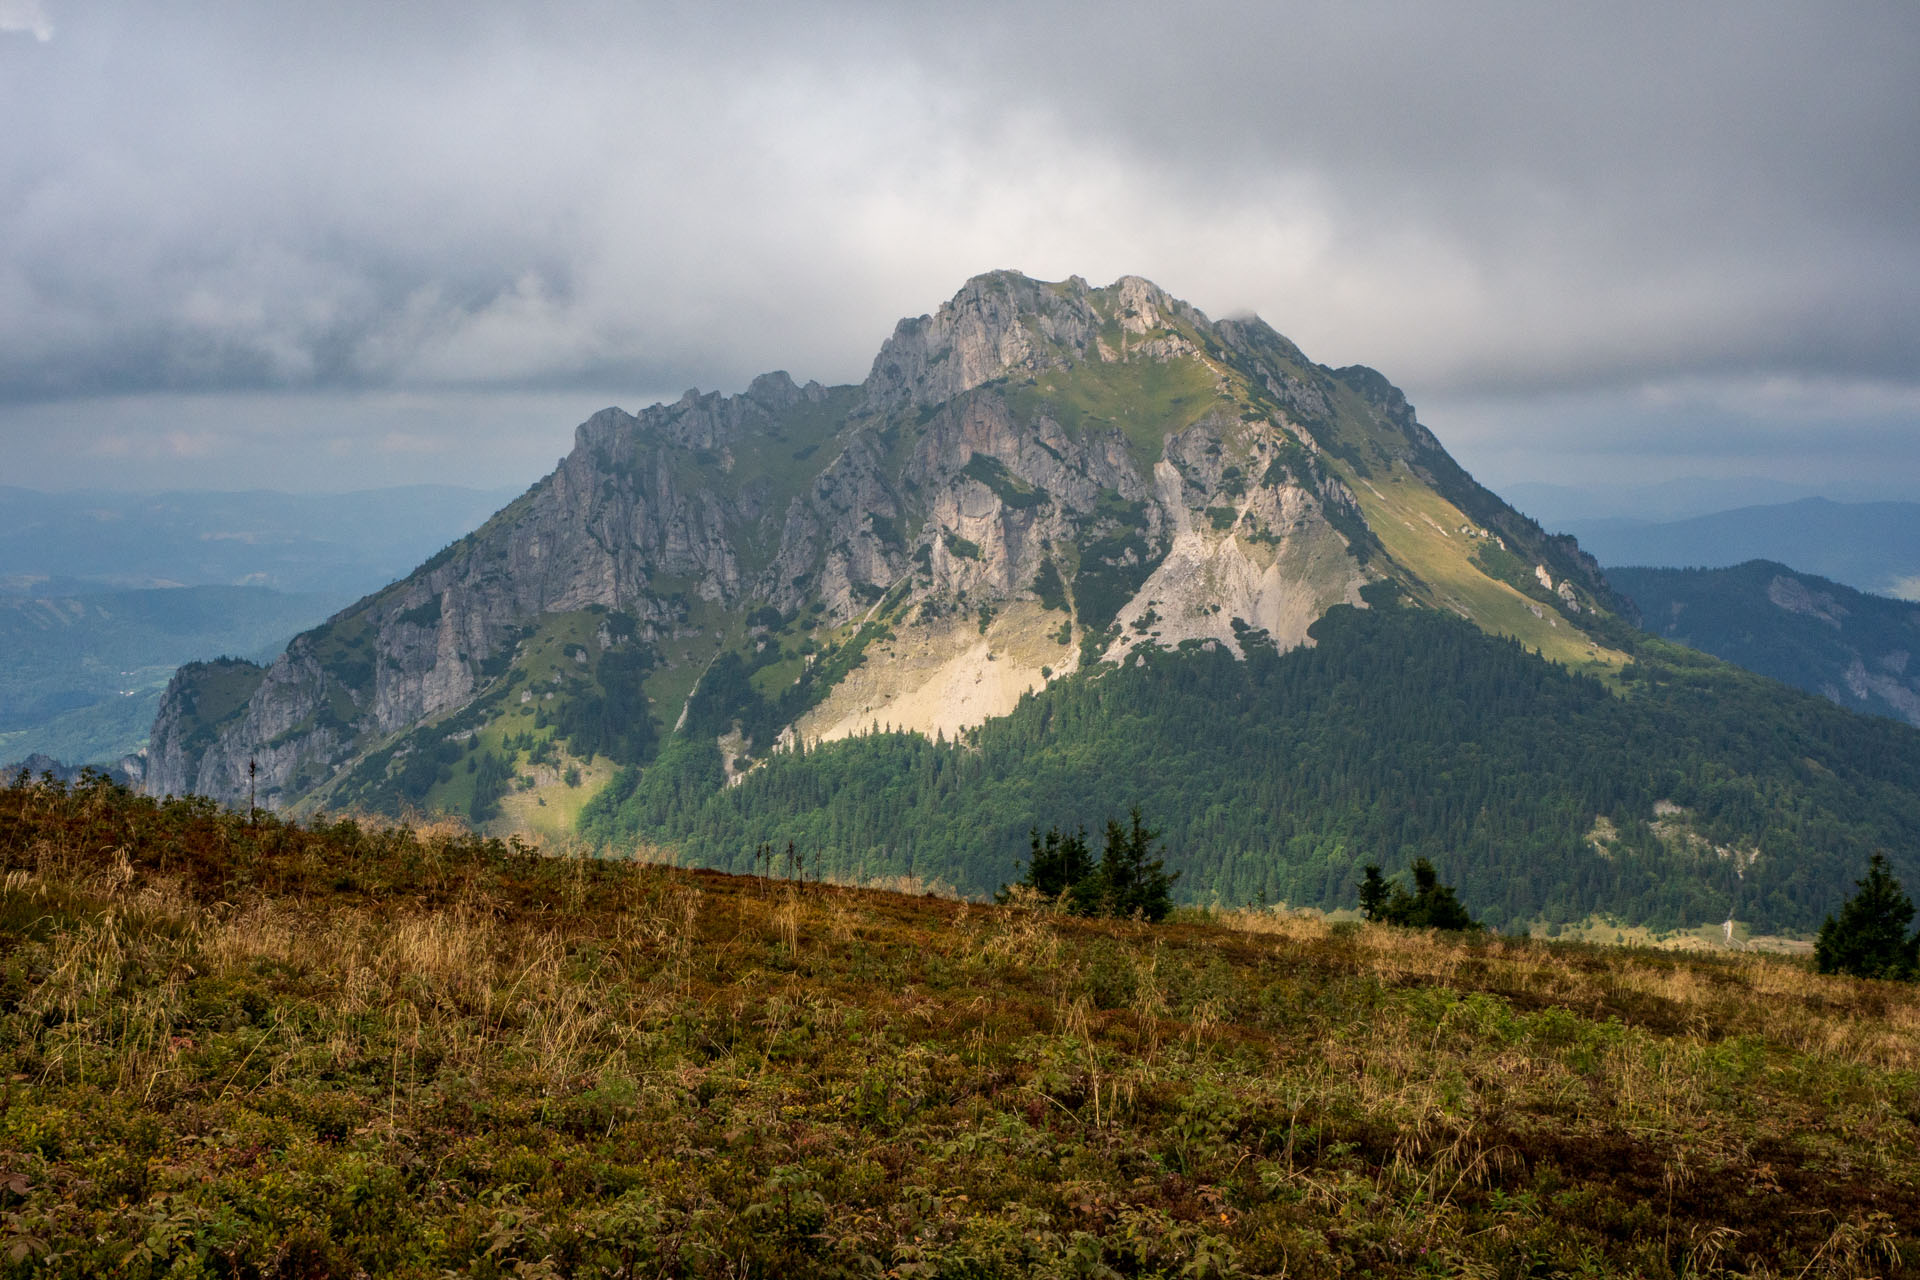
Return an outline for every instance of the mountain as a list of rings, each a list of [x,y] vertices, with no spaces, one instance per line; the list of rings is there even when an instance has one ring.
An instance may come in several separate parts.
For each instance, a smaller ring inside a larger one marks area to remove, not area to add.
[[[1760,559],[1786,564],[1862,591],[1905,598],[1920,597],[1920,502],[1841,503],[1822,498],[1806,498],[1795,502],[1744,507],[1681,520],[1653,523],[1624,519],[1569,520],[1560,525],[1607,566],[1724,567]]]
[[[1864,713],[1893,717],[1920,728],[1920,605],[1864,593],[1816,575],[1801,573],[1773,561],[1756,560],[1724,569],[1612,569],[1607,574],[1616,587],[1636,603],[1647,627],[1656,633]]]
[[[38,753],[75,763],[113,761],[143,748],[163,691],[179,664],[224,653],[270,660],[294,634],[315,624],[351,600],[338,594],[284,593],[262,587],[200,587],[98,592],[69,596],[0,595],[0,651],[8,655],[0,668],[0,762]]]
[[[71,596],[112,589],[182,586],[261,586],[292,593],[322,593],[352,598],[380,587],[478,525],[516,492],[419,485],[336,494],[182,491],[145,494],[97,491],[50,493],[0,486],[0,595]]]
[[[576,834],[619,847],[662,839],[713,865],[747,865],[758,843],[792,842],[814,868],[851,881],[900,877],[977,892],[1008,876],[1031,824],[1089,822],[1150,798],[1187,896],[1342,904],[1362,862],[1440,854],[1499,920],[1580,917],[1608,905],[1697,922],[1716,911],[1800,926],[1872,846],[1915,826],[1920,757],[1825,703],[1750,694],[1751,678],[1637,633],[1631,610],[1572,539],[1548,535],[1462,471],[1385,377],[1365,367],[1323,368],[1259,319],[1214,321],[1143,280],[1044,283],[1008,271],[975,278],[936,313],[900,323],[861,384],[829,388],[769,373],[738,396],[690,393],[674,404],[595,414],[558,468],[475,532],[293,643],[269,668],[234,661],[182,669],[153,725],[148,788],[238,800],[255,763],[262,800],[284,810],[454,811],[493,828]],[[1801,748],[1782,757],[1732,711],[1700,714],[1718,702],[1792,720]]]
[[[1708,477],[1692,476],[1647,483],[1595,483],[1576,486],[1538,482],[1518,482],[1502,486],[1501,496],[1549,529],[1570,529],[1575,524],[1617,520],[1625,525],[1676,521],[1741,507],[1788,503],[1821,495],[1815,487],[1758,477]]]
[[[1371,369],[1321,370],[1263,322],[1214,322],[1138,278],[1100,289],[1000,273],[975,279],[937,314],[901,323],[861,385],[826,388],[770,373],[737,397],[692,394],[635,416],[607,409],[582,425],[562,466],[474,533],[294,644],[218,725],[172,698],[155,727],[155,785],[232,799],[247,758],[257,758],[275,802],[390,802],[386,762],[411,750],[395,738],[436,717],[466,712],[472,729],[546,708],[578,747],[643,757],[647,740],[738,684],[778,699],[743,721],[736,755],[761,757],[782,737],[840,739],[877,722],[950,734],[1011,710],[1021,696],[1088,663],[1118,660],[1138,639],[1170,648],[1190,640],[1238,651],[1248,628],[1290,649],[1325,610],[1382,577],[1568,661],[1601,670],[1624,662],[1576,625],[1614,602],[1602,576],[1570,541],[1549,539],[1456,467],[1394,389]]]

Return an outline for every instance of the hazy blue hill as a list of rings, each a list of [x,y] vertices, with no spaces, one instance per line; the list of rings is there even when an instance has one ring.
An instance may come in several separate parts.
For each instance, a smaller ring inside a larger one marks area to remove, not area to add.
[[[518,491],[422,485],[334,494],[300,494],[269,491],[131,493],[91,491],[51,493],[0,486],[0,592],[70,595],[89,587],[243,585],[357,596],[376,589],[480,524]]]
[[[1501,496],[1551,529],[1565,529],[1569,523],[1615,520],[1655,523],[1687,519],[1742,507],[1784,504],[1821,495],[1817,488],[1760,477],[1707,477],[1691,476],[1650,483],[1598,483],[1576,486],[1523,481],[1501,486]]]
[[[1609,570],[1609,579],[1639,605],[1645,626],[1658,634],[1866,713],[1889,716],[1920,725],[1920,605],[1856,591],[1842,584],[1770,561],[1758,560],[1723,569],[1624,568]]]
[[[1790,503],[1745,507],[1674,521],[1655,523],[1623,519],[1574,520],[1560,525],[1604,565],[1719,568],[1759,559],[1787,564],[1859,590],[1906,597],[1920,591],[1920,502],[1840,503],[1821,498],[1809,498]]]
[[[38,752],[72,764],[106,760],[138,749],[145,741],[159,697],[174,670],[184,662],[222,655],[266,657],[278,651],[288,639],[351,601],[337,593],[285,593],[259,587],[199,586],[91,593],[68,596],[0,596],[0,744],[0,761],[14,761]]]

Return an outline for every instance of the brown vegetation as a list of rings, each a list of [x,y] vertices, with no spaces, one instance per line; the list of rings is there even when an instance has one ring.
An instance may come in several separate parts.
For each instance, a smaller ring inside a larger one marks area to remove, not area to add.
[[[1155,925],[1065,918],[1028,900],[1002,907],[538,854],[457,831],[257,824],[199,802],[154,804],[105,785],[0,789],[0,1270],[16,1275],[1420,1275],[1890,1275],[1920,1267],[1920,992],[1817,974],[1797,960],[1625,951],[1422,933],[1249,911]]]

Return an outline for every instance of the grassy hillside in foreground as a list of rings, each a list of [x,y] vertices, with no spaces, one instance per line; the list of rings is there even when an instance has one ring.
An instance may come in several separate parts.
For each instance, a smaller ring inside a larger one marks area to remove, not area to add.
[[[539,855],[456,831],[250,824],[203,801],[157,803],[110,788],[13,787],[0,800],[0,1276],[774,1276],[1893,1275],[1920,1263],[1920,990],[1814,975],[1801,963],[1758,957],[1708,958],[1421,934],[1251,912],[1156,927],[1066,919],[1048,912]]]

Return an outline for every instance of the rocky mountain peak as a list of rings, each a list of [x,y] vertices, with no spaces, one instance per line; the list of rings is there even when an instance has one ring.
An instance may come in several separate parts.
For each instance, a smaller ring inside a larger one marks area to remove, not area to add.
[[[941,403],[1016,370],[1032,371],[1042,364],[1046,344],[1084,345],[1100,322],[1081,289],[1060,292],[1016,272],[1000,271],[974,277],[935,313],[901,321],[876,358],[866,383],[869,409],[879,413],[907,405],[921,406]],[[1036,347],[1035,337],[1044,336],[1040,349]]]
[[[1171,322],[1177,318],[1205,322],[1196,310],[1179,303],[1152,282],[1141,277],[1128,275],[1121,277],[1107,291],[1112,295],[1115,318],[1123,330],[1133,335],[1144,335]]]
[[[862,385],[828,388],[771,371],[734,396],[695,390],[635,414],[609,407],[581,424],[570,456],[486,526],[293,644],[274,666],[182,672],[155,727],[151,790],[231,796],[254,759],[269,804],[487,807],[475,778],[481,750],[524,753],[534,787],[552,760],[637,762],[677,731],[728,741],[729,762],[764,754],[781,741],[834,739],[884,724],[951,734],[1007,713],[1026,695],[1088,664],[1133,661],[1136,649],[1296,647],[1323,614],[1378,578],[1567,661],[1605,661],[1587,639],[1599,577],[1470,480],[1418,424],[1401,394],[1371,369],[1325,370],[1258,319],[1216,322],[1137,275],[1101,287],[998,271],[972,278],[934,313],[900,321]],[[1578,584],[1557,595],[1536,582],[1535,565]]]
[[[1014,271],[997,271],[974,277],[935,313],[901,321],[876,358],[866,385],[869,409],[880,413],[906,405],[923,406],[942,403],[986,383],[1010,376],[1026,376],[1085,360],[1115,360],[1131,339],[1145,339],[1177,323],[1208,328],[1207,318],[1142,277],[1128,275],[1099,290],[1077,275],[1060,282],[1041,282]]]

